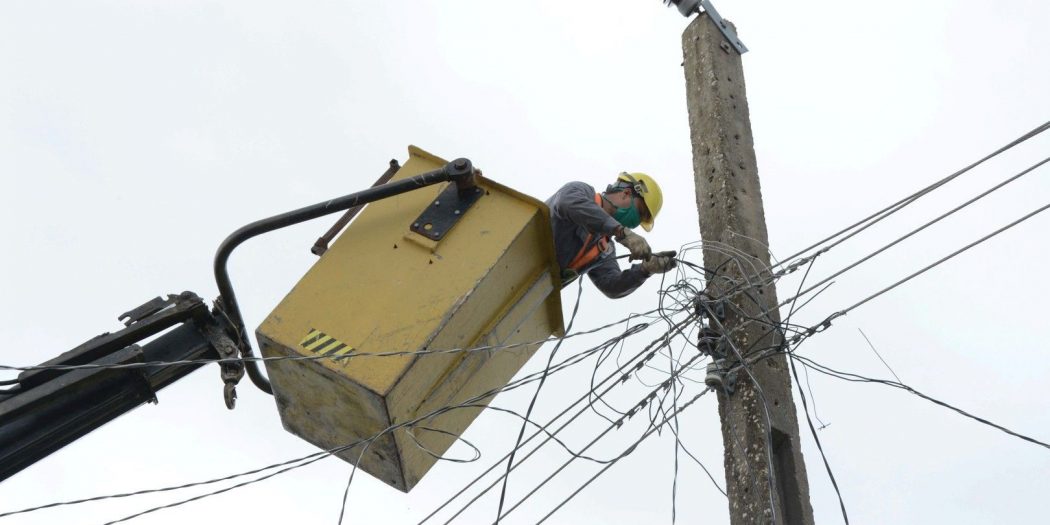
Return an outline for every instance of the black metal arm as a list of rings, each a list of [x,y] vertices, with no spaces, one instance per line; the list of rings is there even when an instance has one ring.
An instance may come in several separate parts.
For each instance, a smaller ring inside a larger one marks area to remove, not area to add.
[[[409,178],[385,184],[355,193],[257,221],[240,228],[226,238],[217,250],[214,265],[214,271],[220,295],[217,306],[225,313],[240,347],[242,358],[252,357],[252,348],[227,269],[229,258],[235,248],[244,242],[256,236],[313,219],[445,181],[455,182],[461,191],[472,188],[474,184],[472,163],[467,159],[459,158],[438,169]],[[272,388],[256,361],[245,361],[245,367],[253,383],[266,393],[272,394]]]
[[[155,401],[157,391],[199,368],[202,364],[164,364],[135,366],[139,363],[173,363],[184,361],[215,359],[220,356],[214,346],[232,344],[229,339],[217,340],[212,327],[218,326],[201,298],[189,292],[151,301],[121,317],[127,317],[127,328],[114,333],[103,334],[41,365],[42,369],[24,371],[10,389],[0,390],[0,480],[5,479],[126,412],[144,403]],[[141,347],[136,343],[166,330],[170,330]],[[88,366],[69,370],[56,367]],[[128,365],[134,368],[116,368]]]

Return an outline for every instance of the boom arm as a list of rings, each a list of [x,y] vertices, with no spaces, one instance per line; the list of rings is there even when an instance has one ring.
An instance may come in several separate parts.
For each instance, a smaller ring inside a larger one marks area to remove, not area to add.
[[[211,360],[232,352],[236,344],[226,336],[199,296],[189,292],[163,299],[157,298],[121,316],[127,327],[117,332],[102,334],[32,370],[21,372],[14,387],[0,391],[0,481],[5,479],[106,423],[142,404],[156,401],[156,392],[200,367],[203,363],[152,365],[146,363],[168,363],[191,360]],[[136,344],[166,330],[170,330],[142,346]],[[78,367],[63,370],[53,367]]]

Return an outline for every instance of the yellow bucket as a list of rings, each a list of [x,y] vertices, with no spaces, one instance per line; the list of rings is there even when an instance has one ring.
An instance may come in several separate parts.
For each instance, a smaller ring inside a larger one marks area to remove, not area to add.
[[[470,206],[456,199],[455,183],[426,187],[369,204],[256,330],[263,356],[307,357],[265,362],[285,429],[349,462],[401,491],[410,491],[493,397],[485,393],[504,387],[549,335],[563,335],[559,278],[547,208],[542,202],[478,175],[478,193]],[[409,158],[391,180],[406,178],[445,166],[445,161],[410,145]],[[465,403],[476,406],[455,408]]]

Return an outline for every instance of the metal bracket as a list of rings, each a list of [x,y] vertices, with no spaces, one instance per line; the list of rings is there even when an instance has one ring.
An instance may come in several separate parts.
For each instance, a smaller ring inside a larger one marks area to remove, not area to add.
[[[703,8],[705,13],[711,18],[723,35],[739,54],[745,54],[749,49],[740,41],[734,29],[730,27],[728,23],[723,19],[715,9],[709,0],[700,0],[700,4]]]
[[[732,47],[741,55],[747,52],[748,48],[741,42],[736,33],[729,25],[719,14],[712,4],[710,0],[665,0],[666,4],[676,6],[678,10],[683,16],[688,17],[695,13],[699,13],[702,6],[703,12],[707,14],[722,33]]]
[[[410,230],[434,241],[440,241],[463,216],[470,207],[484,194],[484,190],[478,186],[474,186],[461,191],[455,183],[450,183],[411,225]]]

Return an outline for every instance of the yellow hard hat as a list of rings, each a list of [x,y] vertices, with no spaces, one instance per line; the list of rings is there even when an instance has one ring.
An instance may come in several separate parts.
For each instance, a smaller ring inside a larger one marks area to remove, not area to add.
[[[623,172],[617,177],[617,185],[623,187],[631,187],[637,195],[643,199],[650,213],[649,217],[642,220],[641,225],[646,232],[651,231],[654,225],[655,219],[662,207],[663,199],[661,188],[652,177],[644,173],[637,172],[633,173]]]

